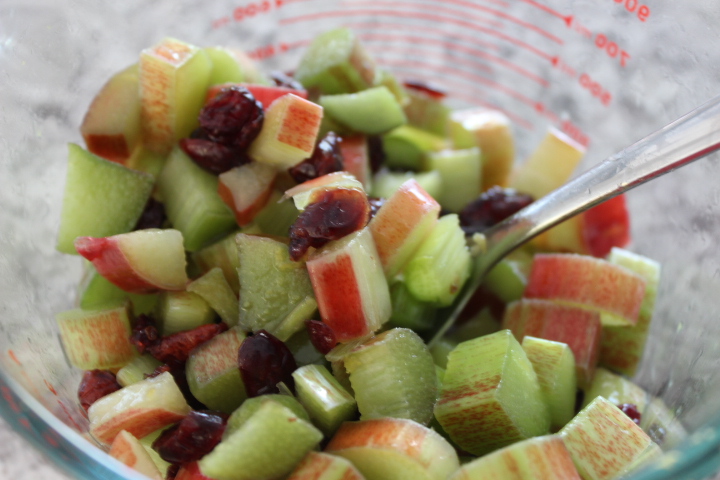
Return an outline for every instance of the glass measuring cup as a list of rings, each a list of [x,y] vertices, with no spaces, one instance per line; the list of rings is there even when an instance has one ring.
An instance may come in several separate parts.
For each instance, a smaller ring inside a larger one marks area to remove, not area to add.
[[[229,2],[126,2],[100,5],[88,0],[23,3],[7,0],[0,6],[0,122],[2,138],[0,145],[0,304],[3,312],[0,321],[0,408],[2,415],[76,478],[132,478],[133,474],[89,444],[82,435],[87,423],[79,412],[75,395],[79,374],[68,366],[59,347],[53,314],[71,307],[82,264],[78,260],[54,252],[65,168],[65,142],[81,140],[77,128],[91,97],[112,73],[136,60],[138,52],[167,34],[201,45],[240,46],[267,68],[291,69],[314,34],[342,24],[354,29],[379,63],[403,77],[436,83],[447,90],[452,104],[487,106],[503,110],[514,121],[520,159],[528,153],[551,124],[589,147],[588,164],[598,161],[717,93],[720,41],[713,32],[720,14],[712,2],[696,2],[691,6],[677,2],[514,0],[390,1],[265,0]],[[720,411],[720,381],[715,374],[720,356],[716,342],[720,307],[720,254],[713,240],[720,236],[720,195],[715,182],[720,166],[714,157],[631,193],[628,198],[633,216],[634,250],[662,262],[663,273],[653,330],[637,380],[652,394],[661,396],[675,410],[690,432],[696,432],[664,472],[646,472],[653,478],[681,478],[695,471],[714,471],[718,459],[703,457],[719,443],[714,414]]]

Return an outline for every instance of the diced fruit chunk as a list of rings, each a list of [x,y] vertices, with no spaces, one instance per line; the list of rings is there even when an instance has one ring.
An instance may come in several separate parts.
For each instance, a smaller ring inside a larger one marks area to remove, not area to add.
[[[435,416],[443,428],[461,448],[476,455],[481,455],[523,439],[548,433],[550,424],[550,416],[536,375],[530,362],[518,342],[507,329],[500,332],[461,343],[450,353],[441,391],[435,407]]]
[[[389,289],[370,230],[366,228],[331,243],[312,253],[307,263],[307,267],[323,321],[330,326],[335,333],[338,341],[345,342],[365,336],[375,331],[390,318],[391,308]]]
[[[116,377],[119,384],[124,387],[141,381],[154,372],[156,368],[160,367],[163,364],[149,354],[145,354],[140,356],[135,357],[118,371]]]
[[[153,480],[161,480],[165,477],[161,473],[148,453],[140,442],[130,433],[126,431],[121,431],[115,438],[108,453],[112,457],[118,460],[131,468]]]
[[[121,431],[125,430],[139,438],[179,421],[191,410],[171,374],[167,372],[154,378],[150,378],[124,388],[104,397],[93,404],[88,411],[88,415],[90,422],[89,431],[95,439],[104,444],[110,444]]]
[[[75,366],[83,370],[106,369],[122,367],[132,359],[136,354],[129,340],[131,332],[130,322],[127,305],[121,307],[105,310],[92,310],[88,311],[79,309],[72,310],[61,313],[56,316],[64,349],[69,361]]]
[[[411,258],[404,271],[406,284],[410,292],[419,300],[435,303],[440,306],[449,306],[461,290],[470,273],[471,259],[459,221],[456,214],[449,214],[440,218]]]
[[[344,423],[328,445],[326,451],[343,457],[351,461],[367,480],[444,480],[459,467],[459,461],[454,448],[442,437],[434,431],[410,420],[393,418],[380,418],[376,419]]]
[[[185,331],[191,330],[200,326],[213,323],[215,317],[215,313],[207,302],[200,296],[194,293],[187,291],[181,291],[179,292],[162,292],[159,299],[156,312],[157,325],[162,336],[166,336]]]
[[[537,200],[563,185],[570,177],[575,168],[585,154],[585,148],[560,131],[551,127],[544,139],[525,163],[521,165],[513,175],[510,183],[511,187],[523,193],[529,194]]]
[[[442,179],[440,173],[436,171],[420,172],[398,172],[382,169],[373,178],[373,183],[371,193],[373,197],[387,198],[391,197],[400,187],[404,183],[413,178],[432,198],[437,198],[440,194],[442,190]]]
[[[75,248],[82,256],[91,261],[99,273],[123,290],[133,293],[151,293],[161,290],[183,290],[188,280],[185,269],[186,261],[182,234],[177,230],[146,229],[104,238],[80,237],[75,240]]]
[[[310,452],[291,474],[287,480],[366,480],[352,464],[347,460],[341,457],[324,453],[316,452]]]
[[[222,319],[228,326],[232,327],[238,324],[239,318],[239,312],[238,299],[226,280],[222,270],[218,267],[215,267],[189,284],[186,291],[196,294],[204,299],[207,303]]]
[[[292,94],[288,94],[276,100],[265,110],[265,119],[260,133],[251,145],[248,151],[249,156],[259,162],[264,163],[279,169],[284,169],[294,166],[310,156],[313,152],[323,114],[323,107]]]
[[[275,402],[266,402],[239,428],[223,439],[212,452],[199,461],[200,469],[203,474],[217,480],[251,480],[281,478],[290,473],[300,462],[323,438],[322,433],[310,424],[297,416],[287,408]]]
[[[172,151],[158,179],[158,190],[164,201],[167,215],[174,228],[182,232],[187,250],[194,252],[237,227],[234,214],[222,200],[218,192],[218,177],[204,170],[189,158],[180,148],[176,147]]]
[[[218,186],[220,198],[233,210],[238,225],[243,226],[247,225],[267,203],[271,195],[277,174],[275,168],[256,162],[251,163],[231,169],[219,175],[219,182]]]
[[[327,115],[352,131],[372,135],[382,134],[406,123],[407,119],[401,107],[391,92],[384,86],[380,86],[354,93],[321,96],[319,100],[320,105],[325,109]]]
[[[602,314],[602,320],[604,325],[635,325],[645,296],[646,282],[641,276],[625,268],[600,259],[572,254],[537,254],[534,259],[526,290],[524,296],[528,298],[551,300],[555,302],[596,311]]]
[[[581,478],[574,465],[571,457],[561,437],[554,435],[537,437],[519,442],[463,465],[449,480],[475,480],[498,479],[531,480],[544,480],[548,479],[563,480],[580,480]]]
[[[433,406],[437,397],[437,386],[434,362],[427,347],[419,336],[411,330],[396,328],[382,333],[356,348],[343,359],[345,367],[349,375],[362,420],[383,417],[406,418],[425,425],[429,424],[433,414]]]
[[[382,136],[382,146],[386,157],[385,161],[388,167],[414,170],[418,170],[422,168],[424,159],[428,153],[441,151],[449,146],[447,140],[441,137],[425,131],[411,125],[402,125],[388,132]]]
[[[344,169],[355,177],[362,185],[365,191],[370,191],[372,182],[372,174],[366,135],[350,135],[348,136],[343,136],[340,145],[340,149],[342,153]]]
[[[352,175],[345,171],[341,171],[328,174],[309,180],[289,189],[285,193],[285,198],[292,198],[297,209],[302,212],[305,208],[324,192],[333,189],[354,189],[360,191],[364,191],[362,184]]]
[[[295,397],[289,395],[277,394],[267,394],[246,399],[239,408],[234,411],[228,420],[226,430],[222,438],[227,438],[242,427],[266,402],[273,402],[289,410],[300,419],[310,423],[310,418],[307,412]]]
[[[87,111],[81,125],[80,130],[89,151],[108,160],[120,163],[125,163],[135,148],[140,138],[140,100],[138,92],[138,66],[135,64],[114,75],[102,88],[94,98]]]
[[[475,147],[470,149],[458,150],[446,150],[428,153],[425,160],[425,169],[438,171],[441,175],[443,188],[441,194],[438,198],[439,203],[447,210],[458,212],[480,194],[481,166],[480,150]]]
[[[74,144],[69,144],[68,167],[57,247],[63,253],[76,253],[73,243],[77,237],[84,236],[104,237],[131,231],[140,217],[150,195],[153,185],[152,177],[103,159]]]
[[[239,283],[237,269],[239,266],[237,245],[235,240],[236,232],[228,235],[222,239],[194,253],[193,259],[203,273],[207,273],[214,268],[220,268],[233,292],[237,295],[239,291]]]
[[[94,267],[89,266],[81,285],[79,295],[79,307],[86,310],[104,309],[122,305],[129,300],[133,307],[133,312],[135,315],[152,312],[157,302],[158,295],[152,294],[132,294],[123,290],[115,285],[98,273]]]
[[[405,265],[434,227],[440,211],[440,206],[416,181],[411,179],[405,182],[383,205],[370,222],[369,227],[387,278],[393,278]]]
[[[347,29],[343,28],[329,31],[316,37],[304,55],[295,73],[295,78],[308,89],[316,89],[323,93],[328,94],[354,92],[368,88],[375,81],[375,64],[358,40],[354,33]]]
[[[356,401],[339,383],[325,367],[320,365],[308,365],[298,369],[292,374],[295,381],[295,387],[299,401],[305,407],[314,423],[329,437],[333,435],[342,422],[353,419],[357,410]]]
[[[567,344],[574,353],[578,384],[582,389],[589,385],[592,380],[599,356],[599,352],[602,330],[598,313],[558,304],[549,301],[539,300],[522,299],[507,306],[503,320],[503,327],[511,330],[517,339],[521,341],[526,335]]]
[[[597,397],[559,432],[572,457],[578,471],[584,479],[591,480],[612,479],[625,472],[654,442],[620,409],[602,397]]]
[[[161,154],[167,154],[178,140],[189,136],[197,124],[198,113],[202,107],[212,68],[212,62],[206,53],[196,47],[172,38],[166,38],[158,44],[141,52],[139,66],[141,109],[141,116],[145,144],[152,150]]]

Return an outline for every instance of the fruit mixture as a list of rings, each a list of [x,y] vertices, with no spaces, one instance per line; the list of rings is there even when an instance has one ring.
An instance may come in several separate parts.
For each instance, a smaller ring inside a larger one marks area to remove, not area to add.
[[[511,254],[493,269],[452,330],[436,342],[425,343],[437,331],[436,312],[452,305],[470,274],[473,253],[482,242],[483,231],[566,182],[585,150],[553,128],[529,158],[516,167],[512,127],[504,113],[485,109],[449,110],[441,91],[421,83],[401,80],[377,66],[350,30],[339,29],[317,36],[292,74],[261,72],[243,52],[228,48],[200,48],[169,37],[141,52],[138,62],[113,76],[93,100],[80,128],[87,148],[71,144],[58,250],[88,260],[77,308],[56,316],[68,361],[85,372],[78,393],[93,438],[118,460],[153,479],[199,480],[336,479],[396,480],[527,479],[613,479],[632,471],[683,439],[685,432],[666,405],[629,380],[638,366],[652,317],[660,270],[657,262],[623,249],[629,241],[629,218],[621,196],[564,223]]]

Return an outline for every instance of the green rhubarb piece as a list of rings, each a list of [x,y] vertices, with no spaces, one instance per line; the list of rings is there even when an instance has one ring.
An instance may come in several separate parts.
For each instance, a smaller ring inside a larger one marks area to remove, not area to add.
[[[527,283],[527,274],[523,264],[517,261],[505,258],[498,263],[495,267],[488,272],[483,281],[484,286],[505,303],[509,303],[521,299]]]
[[[436,98],[422,92],[410,88],[406,90],[408,97],[408,103],[404,106],[404,110],[408,119],[409,124],[434,134],[441,137],[448,137],[448,126],[450,110],[441,99]]]
[[[384,86],[388,88],[401,106],[405,108],[410,101],[410,98],[407,91],[400,81],[398,81],[397,77],[389,71],[385,69],[377,69],[376,73],[377,73],[374,86]]]
[[[147,375],[149,375],[155,371],[155,369],[163,364],[149,354],[145,354],[134,358],[117,372],[116,377],[119,384],[123,387],[134,384],[145,379]]]
[[[384,417],[403,418],[413,420],[427,426],[432,418],[432,411],[437,395],[437,382],[434,363],[428,348],[417,334],[407,329],[396,328],[378,335],[357,348],[344,358],[344,364],[350,379],[362,420]]]
[[[417,300],[409,291],[404,282],[399,281],[394,283],[390,290],[392,309],[392,313],[389,322],[389,326],[393,327],[408,328],[418,332],[425,331],[433,327],[435,318],[436,308],[431,304]]]
[[[574,355],[568,344],[538,338],[530,336],[525,336],[522,342],[522,347],[536,372],[543,395],[550,414],[550,425],[552,431],[557,431],[570,421],[574,417],[577,386]]]
[[[308,48],[295,71],[294,76],[305,88],[318,90],[324,94],[333,94],[354,92],[366,89],[376,80],[375,63],[357,39],[354,33],[344,27],[326,32],[316,37]]]
[[[139,439],[140,444],[143,446],[161,473],[166,472],[168,468],[172,465],[160,457],[159,453],[152,447],[153,442],[166,430],[164,428],[156,431]]]
[[[292,374],[298,399],[308,412],[313,422],[326,436],[331,437],[343,422],[353,419],[357,411],[357,404],[352,395],[346,390],[341,385],[324,366],[316,365],[307,365],[298,369]]]
[[[444,138],[410,125],[402,125],[382,136],[383,148],[386,158],[386,164],[392,168],[398,168],[414,170],[420,170],[424,165],[424,156],[431,152],[437,152],[447,148],[448,144],[447,140]]]
[[[193,396],[209,408],[230,414],[240,406],[247,396],[238,366],[238,351],[246,336],[239,328],[235,327],[214,337],[201,345],[191,352],[185,368],[188,385]]]
[[[649,331],[656,299],[661,267],[659,263],[646,257],[615,247],[611,251],[608,257],[610,263],[624,267],[641,276],[646,281],[646,292],[641,307],[637,322],[634,326],[615,327],[611,326],[603,326],[603,335],[600,350],[600,364],[629,376],[634,375],[641,360]]]
[[[257,214],[253,220],[255,224],[263,234],[287,237],[289,233],[290,226],[294,223],[297,218],[299,213],[293,202],[285,201],[280,202],[282,195],[280,192],[274,191],[264,208]]]
[[[537,480],[557,479],[562,480],[574,480],[580,478],[571,458],[561,438],[556,435],[547,435],[522,441],[471,461],[461,466],[459,470],[449,477],[449,480],[474,480],[497,479]]]
[[[536,373],[522,348],[509,330],[504,330],[459,344],[449,355],[443,385],[434,412],[436,418],[455,443],[464,450],[475,455],[481,455],[521,440],[549,433],[550,417]]]
[[[208,272],[214,268],[220,268],[235,295],[239,294],[239,283],[237,271],[239,264],[237,249],[235,238],[238,232],[233,232],[220,240],[207,246],[196,252],[192,256],[193,259],[203,273]]]
[[[470,254],[465,241],[465,237],[456,214],[449,214],[440,218],[433,229],[420,246],[406,266],[404,271],[406,284],[411,294],[421,301],[434,303],[440,306],[447,306],[451,304],[462,288],[470,273]]]
[[[448,336],[448,338],[458,343],[477,338],[486,335],[498,332],[501,328],[500,322],[492,316],[489,308],[483,308],[480,312],[454,329]]]
[[[314,297],[313,290],[305,264],[301,261],[295,262],[290,259],[287,244],[270,238],[243,234],[239,234],[236,238],[238,247],[239,265],[238,272],[240,284],[240,324],[243,328],[254,332],[264,329],[272,334],[290,314],[308,297]]]
[[[435,171],[423,172],[396,172],[385,169],[382,169],[373,177],[371,194],[375,197],[386,198],[390,198],[408,179],[415,179],[422,188],[431,196],[435,198],[440,194],[442,187],[442,180],[439,172]]]
[[[458,212],[480,195],[481,183],[481,161],[480,150],[477,147],[463,150],[445,150],[438,152],[429,152],[425,157],[425,169],[438,171],[441,175],[443,188],[437,200],[447,210]]]
[[[282,320],[274,330],[273,335],[282,341],[286,341],[291,337],[305,328],[305,322],[313,318],[317,312],[318,308],[317,302],[313,296],[307,296],[295,306],[291,312]]]
[[[310,452],[286,480],[366,480],[352,464],[351,462],[339,456],[318,452]]]
[[[134,315],[146,314],[153,311],[158,299],[158,294],[137,294],[129,293],[121,289],[106,279],[101,275],[90,265],[80,288],[79,301],[80,308],[87,310],[91,310],[116,307],[122,305],[129,300],[132,303]]]
[[[332,374],[344,389],[350,393],[354,397],[355,396],[347,369],[345,368],[344,361],[340,360],[331,362],[331,366]]]
[[[128,232],[133,229],[144,209],[153,187],[153,178],[146,174],[127,168],[122,165],[106,160],[87,151],[75,144],[68,144],[68,166],[57,245],[57,249],[64,253],[76,254],[74,240],[79,236],[105,237]]]
[[[125,163],[128,168],[142,172],[152,176],[156,180],[164,167],[166,160],[166,156],[149,150],[144,144],[139,144]]]
[[[193,252],[233,230],[237,227],[234,214],[218,195],[218,180],[216,176],[204,170],[192,161],[177,145],[172,151],[158,179],[158,190],[163,199],[167,216],[173,227],[182,232],[186,250]]]
[[[325,113],[342,125],[353,131],[370,135],[376,135],[384,133],[406,123],[406,118],[402,108],[388,88],[384,86],[378,86],[356,93],[329,95],[320,96],[319,103],[324,109]]]
[[[648,448],[653,449],[650,437],[621,410],[603,397],[597,397],[580,412],[559,433],[572,457],[578,471],[583,479],[596,480],[615,479],[647,455]]]
[[[203,325],[213,323],[215,317],[215,313],[205,300],[200,296],[194,293],[186,291],[164,291],[159,294],[158,302],[156,308],[156,319],[158,328],[163,336],[172,335],[172,334],[193,329]]]
[[[307,422],[311,422],[310,417],[304,407],[300,404],[298,400],[292,396],[279,394],[268,394],[250,398],[243,402],[241,406],[232,413],[228,420],[226,429],[223,435],[223,439],[227,438],[242,427],[265,403],[275,403],[290,410],[295,416]]]
[[[203,475],[218,480],[252,480],[282,478],[290,473],[295,467],[324,437],[312,424],[300,418],[289,409],[275,402],[265,402],[242,426],[223,439],[211,452],[199,461],[200,470]]]
[[[441,338],[430,347],[430,351],[434,361],[435,365],[443,369],[447,368],[447,361],[450,353],[459,343],[447,338]]]
[[[208,83],[209,86],[227,83],[238,83],[246,81],[242,68],[232,51],[221,47],[207,47],[203,49],[210,59],[212,63],[212,67]]]
[[[230,327],[237,325],[239,317],[239,311],[238,300],[224,276],[223,272],[219,267],[215,267],[199,278],[188,284],[187,291],[195,294],[201,297],[221,318]]]

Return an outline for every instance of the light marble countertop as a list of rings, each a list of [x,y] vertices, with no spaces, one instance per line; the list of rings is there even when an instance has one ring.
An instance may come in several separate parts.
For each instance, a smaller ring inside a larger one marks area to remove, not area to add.
[[[0,419],[0,479],[27,480],[71,480],[68,476],[61,473],[41,454],[37,451],[17,433],[11,429],[7,423]]]

